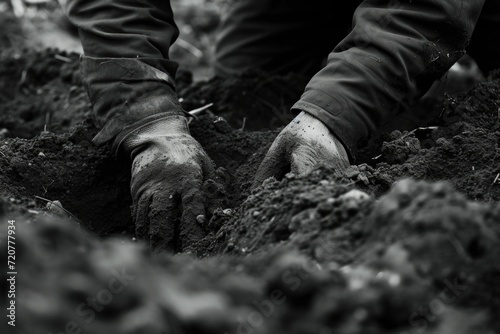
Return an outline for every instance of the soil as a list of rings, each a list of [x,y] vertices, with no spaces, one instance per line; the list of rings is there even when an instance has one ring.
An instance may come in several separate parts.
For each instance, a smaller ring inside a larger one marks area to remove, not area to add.
[[[248,73],[237,79],[191,83],[189,73],[180,72],[178,92],[186,111],[213,102],[208,113],[191,122],[191,131],[213,160],[224,187],[225,200],[205,224],[206,238],[188,247],[192,253],[172,255],[152,250],[135,240],[129,191],[130,161],[112,157],[107,147],[95,147],[90,143],[95,133],[89,104],[79,76],[78,55],[51,50],[40,52],[24,51],[14,54],[1,54],[0,67],[0,210],[2,231],[7,231],[7,219],[16,219],[18,333],[72,332],[78,328],[89,333],[408,333],[500,333],[500,263],[500,203],[500,81],[496,75],[458,97],[447,97],[437,118],[416,131],[385,133],[383,143],[374,149],[361,151],[360,164],[351,166],[340,178],[324,165],[305,176],[287,175],[281,180],[268,179],[262,187],[251,191],[252,177],[280,128],[292,115],[286,112],[303,90],[303,78],[266,77],[263,73]],[[93,298],[101,304],[89,307]]]

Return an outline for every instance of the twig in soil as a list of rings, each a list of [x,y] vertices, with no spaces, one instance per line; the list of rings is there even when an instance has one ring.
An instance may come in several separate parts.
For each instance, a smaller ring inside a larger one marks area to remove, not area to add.
[[[196,119],[197,119],[197,115],[201,114],[202,113],[215,104],[211,103],[210,103],[206,105],[196,109],[192,110],[188,112],[188,113],[193,117],[188,120],[188,124],[190,124],[193,118]]]
[[[43,133],[47,132],[47,128],[48,126],[46,125],[50,124],[51,116],[50,112],[48,111],[47,110],[45,117],[45,121]]]
[[[238,130],[243,131],[244,131],[246,125],[247,117],[244,117],[243,119],[243,123],[240,129]]]
[[[500,177],[500,173],[498,174],[497,175],[492,184],[492,185],[496,184],[498,180]]]
[[[56,54],[54,57],[54,58],[59,60],[65,62],[69,63],[73,61],[70,58],[59,55]]]
[[[50,203],[55,206],[59,208],[69,215],[72,218],[76,221],[78,222],[79,221],[77,217],[67,210],[60,205],[53,203],[55,202],[48,199],[38,196],[33,196],[36,198],[40,200],[42,200],[48,203]]]
[[[202,113],[202,112],[211,107],[215,104],[212,103],[210,103],[206,105],[196,109],[189,111],[188,113],[194,116],[195,116]]]
[[[198,58],[202,58],[204,53],[192,44],[184,40],[179,38],[174,45],[177,45],[182,48],[186,50]]]
[[[1,151],[0,150],[0,154],[6,158],[8,157]]]
[[[423,130],[435,130],[439,128],[438,126],[431,126],[429,127],[420,127],[415,129],[411,131],[399,138],[399,139],[403,139],[416,132],[416,131]]]
[[[56,180],[52,180],[52,181],[47,187],[46,189],[45,186],[42,185],[42,187],[44,190],[44,196],[48,191],[48,189],[55,181]]]
[[[17,86],[20,87],[23,85],[26,80],[27,74],[27,69],[24,69],[22,72],[20,81],[19,81]]]

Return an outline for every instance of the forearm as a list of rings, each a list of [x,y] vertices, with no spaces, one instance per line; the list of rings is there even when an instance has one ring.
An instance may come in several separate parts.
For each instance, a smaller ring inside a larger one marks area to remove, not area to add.
[[[178,35],[178,30],[173,20],[173,16],[169,1],[161,0],[115,0],[111,1],[91,0],[68,0],[66,9],[69,19],[78,28],[84,51],[82,59],[82,74],[85,87],[93,106],[96,124],[101,130],[94,140],[98,145],[110,141],[120,132],[129,127],[156,117],[161,117],[163,113],[179,113],[179,107],[174,92],[174,81],[177,64],[169,59],[168,50]]]
[[[178,36],[178,29],[174,22],[170,1],[164,0],[68,0],[66,6],[66,12],[71,23],[78,27],[85,55],[93,57],[130,58],[146,59],[153,66],[152,60],[157,60],[159,67],[169,58],[169,48]]]
[[[437,1],[433,0],[407,1],[365,0],[355,13],[353,30],[335,49],[329,56],[327,66],[311,79],[301,99],[294,107],[312,114],[321,120],[341,139],[353,157],[358,143],[366,139],[389,118],[405,108],[427,91],[435,80],[439,79],[464,53],[485,0],[470,0],[466,1],[448,0]]]

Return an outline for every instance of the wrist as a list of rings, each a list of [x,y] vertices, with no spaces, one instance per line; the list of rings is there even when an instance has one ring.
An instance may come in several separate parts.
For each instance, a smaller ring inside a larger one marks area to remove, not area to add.
[[[146,144],[151,143],[165,137],[170,137],[190,135],[189,129],[186,117],[183,115],[166,115],[164,114],[159,117],[153,117],[149,119],[142,120],[129,127],[118,134],[112,143],[112,151],[116,156],[121,151],[129,154],[137,148]]]
[[[176,115],[182,115],[183,111],[176,94],[173,78],[168,74],[146,63],[140,58],[99,58],[83,56],[81,65],[83,82],[92,105],[95,124],[100,131],[92,140],[97,145],[102,145],[106,143],[112,143],[118,134],[148,122],[149,118],[162,118],[163,114]]]

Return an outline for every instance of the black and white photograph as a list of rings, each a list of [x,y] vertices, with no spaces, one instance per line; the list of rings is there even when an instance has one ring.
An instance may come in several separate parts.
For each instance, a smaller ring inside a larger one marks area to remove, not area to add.
[[[0,306],[2,310],[0,334],[500,334],[500,0],[121,0],[0,0]]]

